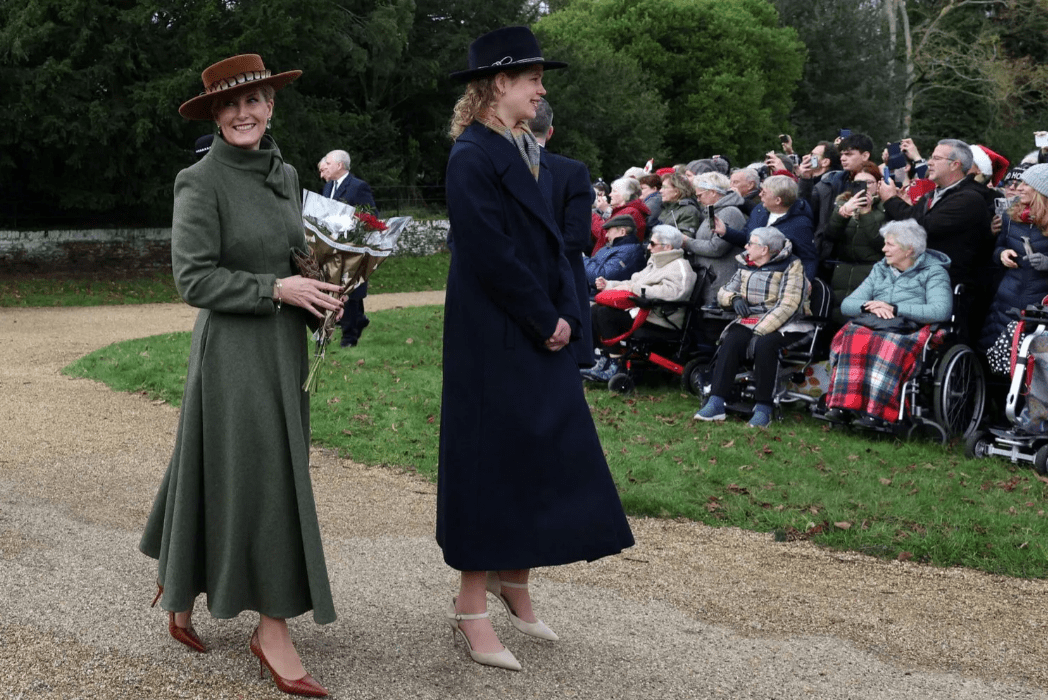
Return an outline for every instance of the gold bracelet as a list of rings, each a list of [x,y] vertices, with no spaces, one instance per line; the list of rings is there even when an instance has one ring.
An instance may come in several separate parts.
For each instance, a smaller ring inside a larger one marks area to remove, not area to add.
[[[275,282],[276,291],[277,309],[278,312],[282,307],[282,297],[281,295],[282,283],[278,278]]]

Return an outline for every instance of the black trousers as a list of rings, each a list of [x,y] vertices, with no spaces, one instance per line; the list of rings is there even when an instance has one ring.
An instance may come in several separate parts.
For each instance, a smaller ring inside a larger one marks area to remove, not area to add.
[[[617,337],[631,328],[634,320],[628,311],[598,304],[591,306],[591,324],[593,332],[593,342],[596,349],[606,348],[599,340]]]
[[[733,324],[729,328],[721,342],[713,372],[711,394],[726,399],[731,395],[735,377],[741,363],[746,357],[748,346],[755,336],[750,328],[739,324]],[[757,403],[772,404],[778,367],[778,351],[787,344],[788,339],[781,332],[774,332],[757,338],[754,347],[754,355],[755,399]]]

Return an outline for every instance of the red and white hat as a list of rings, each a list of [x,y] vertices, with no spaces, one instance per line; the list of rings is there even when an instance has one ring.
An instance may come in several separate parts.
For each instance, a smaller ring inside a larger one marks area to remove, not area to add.
[[[1003,179],[1008,170],[1010,164],[1008,160],[984,146],[980,145],[975,145],[971,147],[973,155],[974,163],[982,174],[991,178],[993,187],[998,186]]]

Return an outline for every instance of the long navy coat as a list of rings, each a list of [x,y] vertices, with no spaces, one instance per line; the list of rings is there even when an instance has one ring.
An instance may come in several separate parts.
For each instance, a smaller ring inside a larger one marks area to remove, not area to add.
[[[446,177],[452,260],[446,289],[442,405],[436,536],[448,566],[465,571],[529,568],[601,558],[633,545],[633,539],[592,422],[575,359],[565,350],[550,352],[543,346],[563,317],[577,330],[579,313],[575,287],[549,201],[549,168],[540,168],[540,183],[535,180],[514,144],[476,122],[465,130],[452,149]]]
[[[551,173],[549,180],[540,177],[540,184],[551,183],[551,198],[554,217],[562,236],[565,254],[572,272],[579,306],[581,330],[581,337],[571,343],[567,349],[575,358],[579,367],[591,367],[594,363],[589,301],[590,294],[583,259],[583,252],[592,249],[590,228],[592,206],[595,196],[591,185],[589,172],[585,164],[556,154],[549,153],[543,148],[542,160]]]
[[[985,350],[991,346],[1010,321],[1018,319],[1018,313],[1012,309],[1024,310],[1029,304],[1039,304],[1048,293],[1048,274],[1032,268],[1026,258],[1026,253],[1021,239],[1024,235],[1029,238],[1034,252],[1048,254],[1048,238],[1035,225],[1014,221],[1006,213],[1002,218],[1002,225],[993,254],[993,261],[1002,268],[1001,255],[1005,249],[1011,249],[1017,253],[1018,268],[1006,268],[981,331],[979,346]]]

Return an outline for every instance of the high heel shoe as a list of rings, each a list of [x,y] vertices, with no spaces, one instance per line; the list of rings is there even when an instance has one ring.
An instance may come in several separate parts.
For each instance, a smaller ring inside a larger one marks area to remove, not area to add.
[[[458,634],[463,640],[472,659],[479,664],[517,671],[521,671],[522,667],[510,651],[506,648],[494,653],[485,653],[473,651],[471,642],[459,625],[460,621],[488,618],[490,613],[470,614],[456,613],[454,599],[448,609],[446,616],[453,632]]]
[[[538,619],[534,622],[529,623],[516,616],[508,600],[502,593],[502,587],[527,590],[529,584],[520,584],[501,581],[496,572],[488,571],[486,589],[500,600],[509,616],[512,624],[518,631],[534,637],[551,641],[555,641],[560,638],[544,623]]]
[[[324,697],[328,696],[327,690],[308,674],[298,679],[287,679],[279,675],[273,668],[265,657],[258,636],[258,628],[256,627],[250,641],[250,650],[260,661],[260,678],[264,677],[263,666],[269,670],[278,689],[283,692],[288,694],[312,697]]]
[[[169,612],[169,633],[175,640],[196,651],[202,653],[207,653],[207,649],[191,625],[184,628],[177,625],[175,621],[175,612]],[[162,585],[158,583],[158,591],[150,607],[155,607],[163,593],[163,589]]]

